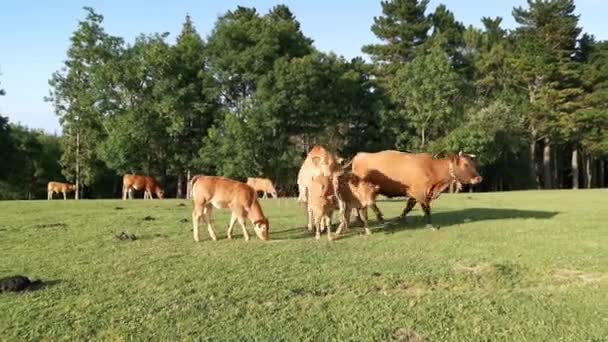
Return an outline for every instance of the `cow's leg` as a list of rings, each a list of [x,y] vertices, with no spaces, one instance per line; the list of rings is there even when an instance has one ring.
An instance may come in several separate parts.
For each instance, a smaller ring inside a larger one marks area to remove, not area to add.
[[[406,219],[406,215],[413,209],[417,202],[417,201],[415,198],[409,197],[406,206],[403,211],[401,215],[402,220],[403,219]]]
[[[384,221],[383,215],[379,208],[377,207],[376,203],[375,203],[370,206],[374,212],[377,218],[380,223],[383,223]]]
[[[237,217],[235,213],[233,212],[231,216],[229,227],[227,233],[227,237],[228,239],[232,239],[232,235],[233,229],[237,221]]]
[[[333,240],[331,233],[331,216],[327,215],[323,217],[324,224],[327,231],[327,237],[329,241]]]
[[[361,217],[363,222],[363,227],[366,235],[371,235],[371,232],[368,226],[368,217],[366,208],[359,208],[361,209],[357,209],[357,211]]]
[[[347,206],[346,206],[341,210],[340,211],[340,223],[336,232],[336,236],[340,235],[343,230],[347,232],[352,209]]]
[[[250,240],[250,237],[246,228],[246,224],[245,219],[246,215],[237,215],[237,219],[242,229],[245,240],[248,241]]]
[[[311,208],[309,207],[307,207],[307,218],[308,220],[307,227],[310,232],[312,232],[315,226],[313,220],[314,222],[313,212]]]
[[[48,191],[47,194],[47,200],[52,200],[52,191]]]
[[[263,199],[266,199],[267,198],[267,194],[266,191],[263,191]]]
[[[439,229],[439,226],[433,225],[431,219],[431,212],[430,203],[426,203],[420,202],[421,206],[425,214],[426,227],[431,229],[434,230]]]
[[[203,216],[203,208],[202,204],[196,203],[195,202],[192,214],[193,230],[193,235],[194,241],[199,242],[199,231],[198,231],[200,220]]]
[[[67,200],[67,195],[66,191],[63,191],[63,196],[64,200]]]
[[[212,216],[211,218],[212,208],[213,208],[211,204],[208,204],[204,207],[203,212],[203,217],[205,220],[207,224],[208,231],[210,236],[213,241],[217,241],[217,238],[214,230],[212,226]]]

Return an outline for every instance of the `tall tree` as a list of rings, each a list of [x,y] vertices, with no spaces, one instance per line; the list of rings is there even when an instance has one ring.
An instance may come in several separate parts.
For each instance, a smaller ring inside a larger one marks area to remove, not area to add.
[[[382,64],[399,64],[411,61],[417,56],[418,49],[427,39],[432,23],[425,13],[429,0],[386,0],[381,2],[382,10],[382,15],[378,17],[374,17],[374,23],[371,28],[372,32],[384,43],[365,45],[362,49],[363,52],[371,55],[373,61]]]
[[[87,14],[85,20],[79,22],[77,30],[72,34],[66,60],[62,69],[54,73],[49,82],[51,90],[48,100],[52,101],[63,128],[63,144],[64,150],[61,160],[64,175],[69,179],[75,181],[77,189],[76,198],[80,198],[82,186],[92,183],[96,176],[98,161],[96,151],[98,142],[102,140],[105,134],[101,118],[103,114],[102,109],[104,105],[103,98],[99,96],[101,87],[106,87],[110,86],[99,72],[105,63],[116,58],[119,53],[122,43],[122,39],[108,35],[102,27],[103,17],[91,8],[85,7]]]

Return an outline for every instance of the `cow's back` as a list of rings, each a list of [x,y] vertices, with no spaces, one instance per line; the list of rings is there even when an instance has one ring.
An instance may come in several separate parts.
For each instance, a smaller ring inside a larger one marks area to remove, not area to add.
[[[216,202],[224,207],[234,202],[249,208],[257,197],[256,191],[250,185],[227,178],[218,176],[198,176],[193,179],[192,190],[192,196],[195,201],[206,202]]]
[[[404,196],[409,188],[418,184],[426,184],[432,176],[432,156],[428,154],[414,154],[391,150],[374,153],[359,153],[353,158],[352,169],[353,173],[365,180],[371,182],[380,186],[380,193],[388,197],[399,196]]]

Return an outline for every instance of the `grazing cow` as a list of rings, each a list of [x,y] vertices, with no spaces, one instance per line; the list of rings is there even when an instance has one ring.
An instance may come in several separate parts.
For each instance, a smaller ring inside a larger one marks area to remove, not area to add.
[[[215,232],[212,226],[212,220],[211,215],[213,207],[219,208],[229,208],[232,213],[229,227],[227,233],[227,238],[232,239],[232,231],[237,220],[242,228],[245,240],[249,240],[249,236],[245,224],[245,219],[249,218],[254,227],[254,231],[259,238],[263,240],[269,240],[269,221],[265,216],[259,203],[256,191],[251,187],[244,183],[223,177],[211,176],[195,176],[192,180],[192,197],[194,206],[192,215],[193,225],[193,235],[195,242],[199,241],[198,227],[201,218],[208,224],[208,231],[212,240],[217,241]]]
[[[249,177],[247,180],[247,185],[251,186],[256,192],[263,191],[263,198],[267,198],[267,193],[270,193],[273,198],[277,198],[277,193],[271,180],[266,178],[259,178]]]
[[[58,182],[54,182],[52,181],[48,183],[47,188],[47,198],[48,200],[52,200],[54,192],[55,193],[63,193],[63,197],[65,201],[67,198],[67,193],[69,192],[73,192],[76,190],[76,186],[73,184]]]
[[[374,204],[380,188],[379,186],[367,181],[352,173],[348,173],[339,177],[337,196],[339,204],[341,216],[341,223],[335,235],[339,235],[343,230],[348,230],[352,210],[355,209],[362,220],[364,229],[367,235],[371,234],[367,224],[367,210],[362,210]]]
[[[336,157],[324,148],[318,145],[311,149],[306,158],[299,171],[297,181],[299,193],[298,196],[298,201],[306,203],[308,200],[308,189],[312,181],[313,177],[320,175],[332,177],[332,181],[335,189],[337,186],[337,175],[341,174],[343,171],[340,165],[342,159]],[[309,218],[307,226],[309,231],[313,231],[313,223],[310,219],[310,212],[307,218]]]
[[[333,211],[337,206],[336,198],[331,177],[322,175],[318,175],[313,177],[311,181],[308,185],[308,190],[307,205],[309,222],[313,223],[315,230],[315,235],[316,239],[320,239],[320,234],[322,230],[327,230],[327,234],[328,240],[332,240],[331,231],[331,218]]]
[[[408,200],[401,217],[405,218],[418,201],[423,209],[427,226],[434,229],[438,227],[432,225],[430,203],[440,195],[443,190],[455,181],[464,184],[479,184],[483,179],[478,173],[472,159],[474,155],[466,155],[461,152],[457,155],[452,155],[444,159],[435,159],[429,154],[415,154],[390,150],[374,153],[358,153],[352,160],[352,171],[360,177],[380,186],[380,193],[388,197],[407,196]],[[382,214],[375,204],[371,206],[379,220],[383,220]]]
[[[152,193],[155,193],[159,199],[164,198],[164,191],[154,177],[150,176],[138,175],[132,174],[128,174],[123,176],[122,200],[127,200],[127,194],[131,198],[130,193],[133,189],[138,190],[144,190],[144,199],[153,199]]]

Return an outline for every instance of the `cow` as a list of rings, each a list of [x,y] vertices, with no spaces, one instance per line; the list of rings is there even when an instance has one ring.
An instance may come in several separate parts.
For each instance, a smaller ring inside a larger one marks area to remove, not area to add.
[[[277,193],[271,180],[266,178],[261,178],[249,177],[246,184],[250,186],[257,192],[263,192],[263,198],[267,198],[268,192],[274,198],[278,198]]]
[[[47,184],[47,198],[48,200],[52,200],[54,192],[55,193],[63,193],[63,197],[65,201],[67,198],[67,193],[76,191],[76,186],[73,184],[52,181]]]
[[[127,194],[131,198],[130,193],[133,189],[138,190],[144,190],[144,199],[153,199],[152,193],[156,194],[159,199],[164,199],[164,191],[155,178],[151,176],[138,175],[134,174],[128,174],[123,176],[122,200],[127,200]]]
[[[308,201],[308,189],[312,181],[313,177],[320,175],[331,177],[335,189],[337,186],[337,175],[341,174],[343,171],[340,165],[342,161],[342,159],[335,156],[320,145],[315,145],[309,152],[298,173],[297,183],[299,192],[298,195],[298,201],[305,203]],[[309,218],[307,226],[309,231],[313,231],[313,222],[310,220],[311,216],[308,212],[308,218]]]
[[[349,222],[352,210],[355,209],[362,221],[366,236],[371,234],[367,224],[367,212],[366,208],[375,204],[376,198],[381,187],[368,181],[367,181],[352,173],[346,173],[339,177],[338,188],[336,195],[339,205],[341,217],[341,222],[336,233],[337,236],[344,230],[348,230],[349,226]]]
[[[332,240],[331,231],[331,216],[338,205],[334,189],[332,178],[324,175],[315,175],[312,179],[308,186],[307,190],[308,194],[307,199],[308,220],[313,223],[315,230],[315,238],[320,240],[320,234],[322,230],[326,230],[327,234],[328,240]]]
[[[483,179],[478,173],[472,159],[475,155],[466,155],[461,152],[457,155],[451,155],[443,159],[436,159],[427,153],[416,154],[390,150],[373,153],[359,153],[352,159],[352,172],[365,180],[372,182],[380,187],[380,194],[390,197],[404,196],[408,197],[407,204],[400,217],[404,218],[412,209],[419,202],[425,214],[425,221],[428,228],[435,229],[440,228],[432,224],[430,202],[435,199],[449,186],[454,182],[465,184],[479,184]],[[375,204],[370,206],[374,211],[379,221],[383,221],[383,215]]]
[[[191,182],[192,186],[193,212],[192,211],[193,229],[193,235],[194,241],[199,242],[199,236],[198,230],[201,217],[207,224],[208,231],[212,240],[217,241],[216,235],[212,225],[212,217],[211,217],[213,206],[219,209],[224,208],[229,208],[232,213],[227,233],[227,238],[232,240],[232,232],[235,224],[238,221],[242,229],[245,240],[249,240],[250,238],[245,225],[245,219],[248,218],[253,225],[256,235],[262,240],[269,240],[269,232],[270,226],[269,221],[264,214],[258,200],[257,194],[255,190],[247,184],[234,180],[223,177],[215,176],[204,176],[200,175],[194,177]]]

